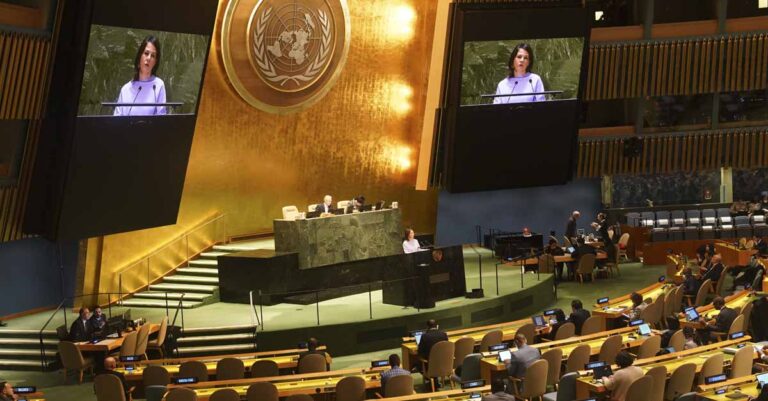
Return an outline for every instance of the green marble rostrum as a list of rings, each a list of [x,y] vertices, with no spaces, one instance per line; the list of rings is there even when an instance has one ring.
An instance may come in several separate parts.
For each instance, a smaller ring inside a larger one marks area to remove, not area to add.
[[[400,209],[384,209],[384,210],[350,214],[328,217],[289,221],[288,220],[274,220],[275,248],[276,252],[297,252],[299,256],[299,269],[305,269],[352,261],[403,253],[402,242],[403,229]]]

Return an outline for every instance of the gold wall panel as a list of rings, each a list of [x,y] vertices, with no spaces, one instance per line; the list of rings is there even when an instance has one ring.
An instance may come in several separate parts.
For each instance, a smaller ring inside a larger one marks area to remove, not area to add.
[[[304,111],[291,115],[275,115],[260,111],[244,103],[229,84],[221,61],[217,39],[213,40],[201,98],[196,128],[177,225],[107,236],[101,246],[88,251],[100,253],[100,258],[90,257],[92,269],[100,270],[100,291],[114,291],[114,273],[135,262],[216,213],[224,214],[226,236],[271,231],[273,218],[280,218],[283,205],[295,205],[305,211],[308,204],[320,202],[325,194],[331,194],[337,202],[363,193],[369,201],[399,201],[405,225],[412,225],[417,231],[434,232],[437,192],[414,190],[436,9],[436,2],[411,0],[355,0],[349,2],[352,35],[347,63],[334,87],[319,103]],[[220,2],[215,39],[218,35],[226,0]],[[149,272],[161,273],[165,267],[152,267]]]

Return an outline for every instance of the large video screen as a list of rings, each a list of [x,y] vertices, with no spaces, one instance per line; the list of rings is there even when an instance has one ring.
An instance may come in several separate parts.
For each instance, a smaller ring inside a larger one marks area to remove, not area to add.
[[[576,98],[578,94],[584,44],[584,37],[572,38],[522,39],[483,41],[473,41],[464,43],[464,57],[462,69],[461,105],[520,103]]]
[[[144,116],[174,114],[192,114],[196,111],[201,81],[210,40],[208,36],[202,35],[120,27],[93,24],[91,28],[89,37],[78,110],[78,115]]]
[[[439,128],[441,136],[435,170],[440,177],[440,182],[449,192],[464,192],[563,184],[571,179],[577,142],[580,100],[586,75],[586,53],[589,43],[590,24],[587,11],[579,1],[563,2],[533,6],[508,3],[490,4],[459,3],[452,8],[450,28],[449,53]]]

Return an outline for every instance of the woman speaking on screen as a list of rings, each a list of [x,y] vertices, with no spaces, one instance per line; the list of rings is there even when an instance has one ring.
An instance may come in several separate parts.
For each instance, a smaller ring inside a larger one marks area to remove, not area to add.
[[[121,88],[117,102],[131,104],[126,106],[117,106],[114,111],[114,116],[145,115],[160,115],[167,114],[166,106],[139,106],[135,103],[166,103],[166,94],[163,80],[154,75],[160,64],[161,49],[159,39],[150,35],[143,40],[138,49],[134,62],[134,78]]]
[[[498,96],[494,98],[494,104],[514,103],[533,102],[546,100],[545,95],[541,94],[535,95],[525,95],[532,93],[540,93],[545,90],[540,76],[531,72],[534,64],[534,55],[533,50],[528,44],[522,43],[516,46],[511,53],[508,63],[509,72],[508,77],[502,80],[497,86],[496,95],[511,95],[509,96]]]

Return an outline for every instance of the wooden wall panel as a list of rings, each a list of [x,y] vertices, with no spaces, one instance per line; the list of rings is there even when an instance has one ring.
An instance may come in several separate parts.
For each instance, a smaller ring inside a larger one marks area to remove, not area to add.
[[[623,156],[623,138],[581,139],[579,146],[579,155],[576,173],[578,177],[597,177],[616,174],[658,174],[679,171],[711,170],[723,167],[746,168],[768,167],[768,127],[761,128],[697,132],[685,134],[658,135],[641,137],[643,150],[640,156],[632,158]]]
[[[655,40],[620,43],[593,43],[589,48],[587,78],[585,96],[587,100],[619,99],[650,96],[699,94],[726,91],[740,91],[766,88],[768,79],[768,40],[765,32],[734,34],[679,40]]]
[[[15,185],[0,187],[0,243],[23,238],[21,229],[32,173],[40,128],[51,53],[51,41],[50,37],[14,32],[0,32],[0,119],[17,120],[28,120],[29,124],[18,178]]]

